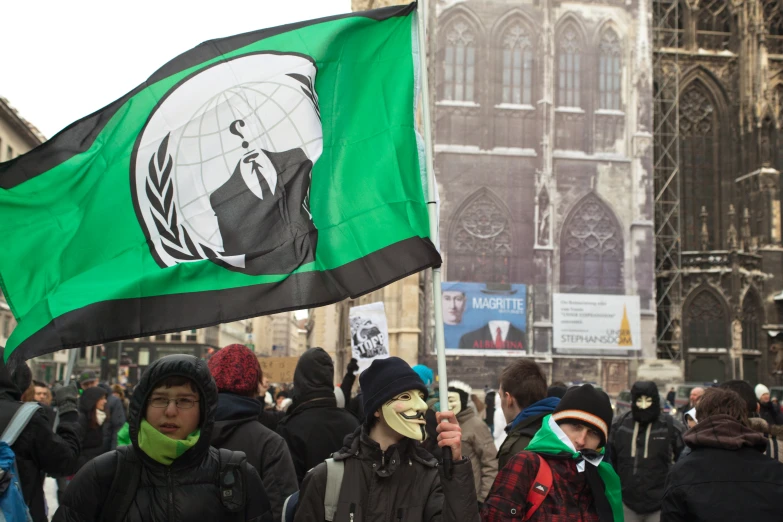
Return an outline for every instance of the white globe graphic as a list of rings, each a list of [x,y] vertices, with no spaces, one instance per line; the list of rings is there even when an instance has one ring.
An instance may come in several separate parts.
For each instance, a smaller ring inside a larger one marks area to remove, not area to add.
[[[285,76],[274,81],[253,82],[234,86],[213,96],[199,107],[179,132],[171,133],[177,149],[170,149],[174,162],[172,174],[175,185],[175,196],[182,220],[192,233],[193,240],[219,252],[223,247],[216,217],[209,201],[209,195],[226,182],[247,152],[258,151],[263,175],[273,192],[276,186],[276,172],[261,151],[279,152],[300,148],[314,164],[322,152],[322,133],[314,102],[303,89],[303,84],[293,78]],[[239,167],[248,186],[258,197],[263,197],[257,176],[249,164],[244,163]]]

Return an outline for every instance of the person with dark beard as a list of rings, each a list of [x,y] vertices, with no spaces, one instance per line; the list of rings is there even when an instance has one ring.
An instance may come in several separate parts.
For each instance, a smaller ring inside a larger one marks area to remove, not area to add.
[[[650,381],[639,381],[634,384],[631,391],[632,410],[621,417],[615,422],[609,440],[609,451],[613,465],[621,480],[625,522],[658,522],[660,518],[661,502],[667,475],[684,448],[683,435],[685,428],[678,420],[662,412],[657,384]]]

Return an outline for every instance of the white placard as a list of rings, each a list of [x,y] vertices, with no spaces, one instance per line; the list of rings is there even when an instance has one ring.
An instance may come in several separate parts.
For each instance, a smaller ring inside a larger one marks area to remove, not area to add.
[[[387,321],[383,302],[376,302],[371,304],[353,307],[349,311],[352,351],[353,357],[358,361],[360,373],[370,366],[373,360],[387,358],[389,357],[389,343]]]
[[[553,346],[559,348],[592,350],[597,349],[641,350],[641,335],[640,302],[639,296],[578,294],[553,294],[554,333]]]

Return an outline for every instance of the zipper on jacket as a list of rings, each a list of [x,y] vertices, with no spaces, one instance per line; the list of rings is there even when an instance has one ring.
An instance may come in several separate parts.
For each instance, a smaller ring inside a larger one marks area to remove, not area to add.
[[[168,518],[169,522],[174,522],[175,520],[173,511],[174,507],[173,488],[173,481],[170,468],[167,466],[166,473],[168,489]]]
[[[350,506],[349,518],[350,522],[354,522],[355,515],[356,505],[355,503],[351,503]]]

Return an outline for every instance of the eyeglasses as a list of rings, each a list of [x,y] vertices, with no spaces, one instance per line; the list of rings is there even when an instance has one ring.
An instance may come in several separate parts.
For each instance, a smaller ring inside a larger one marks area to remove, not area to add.
[[[149,400],[149,405],[155,408],[164,409],[162,408],[167,408],[170,402],[174,402],[177,409],[189,409],[193,408],[198,401],[189,398],[185,398],[171,399],[163,397],[156,397]]]

